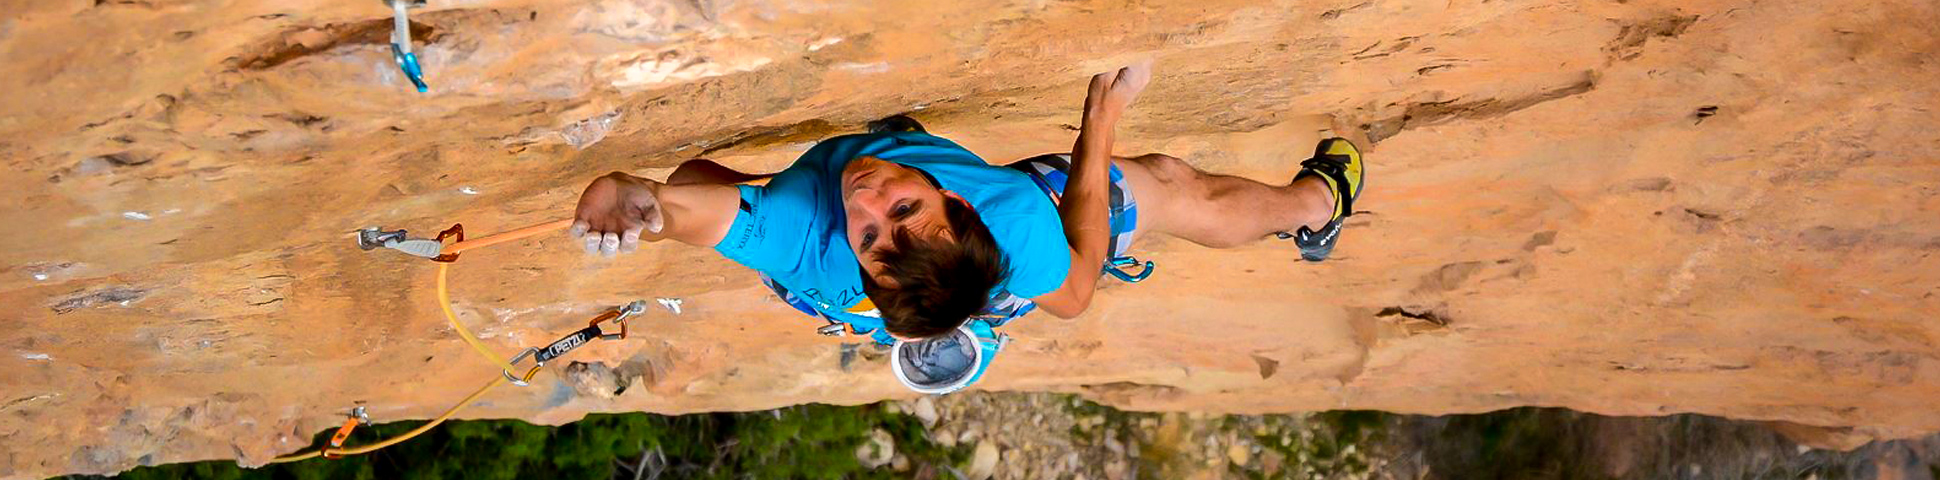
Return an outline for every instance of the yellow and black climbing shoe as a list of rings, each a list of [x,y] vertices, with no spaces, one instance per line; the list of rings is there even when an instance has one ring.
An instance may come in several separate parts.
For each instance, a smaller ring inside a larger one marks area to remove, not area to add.
[[[1304,260],[1316,262],[1327,259],[1339,236],[1344,220],[1354,212],[1354,202],[1362,191],[1364,183],[1364,167],[1362,155],[1352,143],[1342,138],[1330,138],[1319,142],[1314,157],[1302,162],[1303,169],[1295,176],[1295,182],[1310,176],[1318,177],[1328,184],[1335,200],[1335,209],[1329,221],[1317,231],[1303,226],[1293,233],[1278,232],[1279,239],[1294,239]]]

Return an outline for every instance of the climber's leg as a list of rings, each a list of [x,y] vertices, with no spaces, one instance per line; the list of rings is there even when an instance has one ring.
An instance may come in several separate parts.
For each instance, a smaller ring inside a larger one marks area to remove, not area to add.
[[[1335,206],[1333,194],[1327,182],[1315,177],[1304,177],[1287,185],[1276,186],[1244,178],[1201,171],[1180,159],[1162,154],[1117,159],[1116,163],[1123,171],[1139,206],[1139,233],[1155,232],[1170,235],[1212,248],[1231,248],[1301,228],[1318,229],[1328,224]]]
[[[756,181],[772,177],[773,174],[752,174],[741,172],[709,160],[703,159],[693,159],[682,163],[669,176],[666,183],[670,185],[709,184],[736,184]]]

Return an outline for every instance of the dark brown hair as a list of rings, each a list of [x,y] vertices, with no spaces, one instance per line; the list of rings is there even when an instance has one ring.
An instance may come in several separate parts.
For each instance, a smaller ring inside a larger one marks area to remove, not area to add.
[[[961,200],[947,197],[943,203],[944,214],[956,242],[933,238],[919,238],[904,229],[897,229],[889,236],[893,247],[880,252],[878,258],[883,264],[881,272],[898,287],[892,289],[878,285],[870,275],[863,275],[864,292],[878,308],[888,332],[899,337],[915,339],[935,337],[950,332],[984,309],[992,292],[1007,274],[1008,269],[1003,255],[994,238],[977,213]]]

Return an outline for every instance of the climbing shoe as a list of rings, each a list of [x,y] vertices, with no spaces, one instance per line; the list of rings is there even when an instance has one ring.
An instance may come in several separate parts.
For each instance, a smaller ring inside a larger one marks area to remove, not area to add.
[[[1345,219],[1353,213],[1354,202],[1362,191],[1364,176],[1363,159],[1357,148],[1348,140],[1341,138],[1329,138],[1320,142],[1313,157],[1302,162],[1302,170],[1295,176],[1295,182],[1310,176],[1321,178],[1329,187],[1333,195],[1335,207],[1331,218],[1323,227],[1316,231],[1303,226],[1293,233],[1280,232],[1276,235],[1282,239],[1292,239],[1298,247],[1304,260],[1318,262],[1328,257],[1336,242]]]
[[[882,133],[909,132],[926,133],[925,129],[919,122],[905,115],[900,114],[867,123],[867,132],[872,133]]]

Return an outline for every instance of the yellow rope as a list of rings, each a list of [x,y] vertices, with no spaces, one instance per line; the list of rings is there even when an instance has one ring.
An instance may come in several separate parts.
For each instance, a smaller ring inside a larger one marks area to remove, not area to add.
[[[485,346],[459,321],[452,308],[447,286],[448,263],[439,263],[439,268],[437,276],[437,294],[441,309],[451,325],[467,343],[489,362],[508,374],[514,371],[512,366]]]
[[[499,375],[429,422],[398,436],[365,446],[338,449],[322,448],[312,451],[276,457],[267,462],[271,464],[293,462],[318,457],[326,452],[340,456],[363,454],[405,441],[426,432],[444,422],[483,394],[507,381],[506,375]],[[448,321],[464,340],[489,362],[500,368],[504,373],[513,371],[511,365],[485,347],[458,319],[453,309],[449,298],[447,278],[449,264],[440,262],[437,276],[436,291],[441,308]],[[528,381],[540,370],[535,366],[522,376],[521,381]]]

